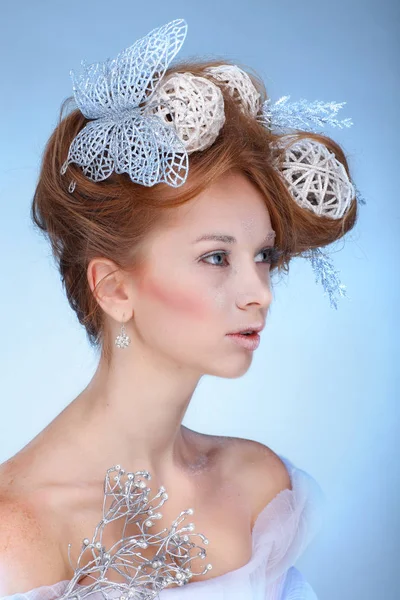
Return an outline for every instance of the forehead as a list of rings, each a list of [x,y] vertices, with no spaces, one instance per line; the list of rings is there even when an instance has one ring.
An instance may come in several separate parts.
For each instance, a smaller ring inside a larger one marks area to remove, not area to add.
[[[199,236],[205,233],[223,229],[233,236],[248,235],[246,236],[265,234],[272,229],[270,218],[263,193],[244,174],[233,172],[220,178],[187,203],[172,210],[177,212],[171,214],[170,224],[175,233],[184,237],[189,237],[193,241],[194,236]]]

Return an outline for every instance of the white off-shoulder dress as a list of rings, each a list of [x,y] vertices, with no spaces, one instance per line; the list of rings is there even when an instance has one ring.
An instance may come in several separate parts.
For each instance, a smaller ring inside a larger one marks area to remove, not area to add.
[[[159,600],[318,600],[314,590],[294,564],[321,527],[326,503],[326,497],[316,480],[305,471],[297,467],[286,457],[279,455],[286,466],[291,479],[291,490],[285,489],[280,492],[262,509],[257,518],[252,531],[252,556],[248,563],[236,569],[219,576],[188,583],[180,587],[168,587],[159,592]],[[64,579],[58,583],[33,589],[27,592],[4,596],[0,600],[54,600],[61,599],[69,581]],[[96,591],[86,597],[91,600],[117,599],[121,593],[109,591],[106,596],[101,592]],[[78,589],[86,587],[77,584]]]

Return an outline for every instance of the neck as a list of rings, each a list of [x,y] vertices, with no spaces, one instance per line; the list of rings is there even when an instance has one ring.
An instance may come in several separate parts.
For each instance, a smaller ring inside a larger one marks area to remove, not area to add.
[[[108,368],[101,360],[91,382],[76,399],[66,409],[73,424],[70,429],[76,451],[85,456],[84,465],[95,465],[96,472],[105,473],[106,469],[117,464],[129,471],[145,469],[162,477],[167,477],[171,473],[184,470],[199,462],[199,457],[194,446],[191,431],[181,424],[199,379],[199,375],[175,365],[150,362],[143,354],[131,356],[123,350]]]

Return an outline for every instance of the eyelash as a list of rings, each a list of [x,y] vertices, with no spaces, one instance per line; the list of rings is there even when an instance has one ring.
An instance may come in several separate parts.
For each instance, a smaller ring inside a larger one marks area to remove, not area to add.
[[[261,262],[264,264],[268,264],[275,265],[278,261],[279,257],[281,256],[282,252],[275,247],[264,247],[258,254],[263,252],[267,252],[268,256],[267,260]],[[229,251],[217,251],[210,254],[203,256],[200,260],[211,266],[216,267],[223,267],[226,265],[218,264],[213,264],[205,262],[205,259],[218,255],[230,256],[231,252]]]

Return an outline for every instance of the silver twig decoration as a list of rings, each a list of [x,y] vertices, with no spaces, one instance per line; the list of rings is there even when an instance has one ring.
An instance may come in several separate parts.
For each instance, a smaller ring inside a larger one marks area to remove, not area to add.
[[[165,528],[159,533],[149,532],[155,520],[162,518],[162,514],[156,511],[169,498],[163,485],[150,502],[148,496],[150,490],[143,479],[150,480],[151,476],[148,471],[126,472],[118,465],[107,470],[104,485],[103,518],[96,527],[92,539],[85,538],[75,568],[72,564],[70,553],[71,543],[68,548],[69,560],[74,573],[60,600],[79,600],[89,597],[96,592],[101,592],[106,599],[106,591],[121,592],[120,599],[151,600],[157,597],[160,590],[172,584],[185,585],[193,575],[203,575],[213,567],[208,563],[201,573],[196,573],[191,570],[190,563],[196,556],[190,556],[190,551],[196,548],[200,550],[197,556],[205,559],[207,551],[189,540],[190,536],[198,535],[206,545],[209,540],[201,533],[186,533],[194,531],[194,523],[179,528],[179,524],[187,517],[195,512],[190,508],[182,511],[169,529]],[[122,520],[122,534],[120,539],[107,549],[103,544],[103,532],[106,525],[117,520]],[[145,548],[155,548],[151,560],[143,557],[141,551]],[[109,581],[108,576],[113,572],[118,574],[122,582]],[[139,530],[137,534],[126,536],[127,525]],[[84,577],[90,577],[94,582],[86,585],[77,584]],[[89,553],[90,559],[84,566],[80,565]],[[160,499],[156,507],[148,503]],[[111,498],[111,506],[107,506]]]

